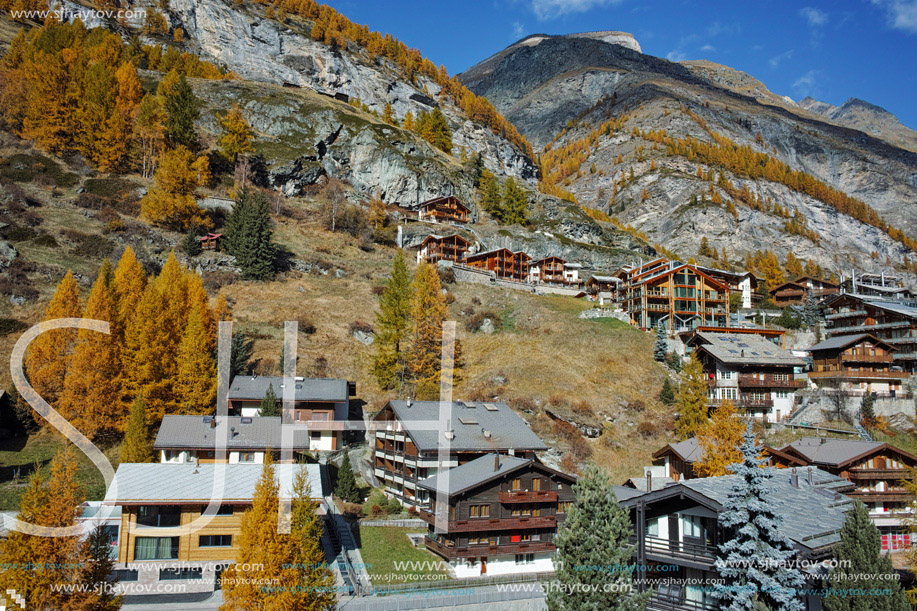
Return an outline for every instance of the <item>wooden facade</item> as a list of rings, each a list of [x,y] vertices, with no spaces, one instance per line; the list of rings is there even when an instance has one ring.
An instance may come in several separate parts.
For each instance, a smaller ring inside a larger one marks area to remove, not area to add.
[[[802,303],[810,293],[818,300],[839,293],[840,288],[838,284],[812,277],[804,276],[774,288],[772,295],[773,300],[776,305],[782,307],[788,305]]]
[[[418,254],[418,263],[424,261],[428,263],[435,264],[441,261],[451,261],[457,263],[462,262],[465,258],[469,245],[469,241],[459,235],[443,236],[431,235],[426,237],[419,247]]]
[[[118,556],[118,563],[150,562],[234,562],[238,551],[238,536],[241,525],[241,515],[250,507],[250,503],[246,505],[224,505],[226,514],[214,516],[207,526],[191,534],[182,534],[177,527],[188,525],[201,516],[206,506],[198,505],[123,505],[122,510]],[[158,539],[155,558],[149,558],[151,547],[145,539]],[[160,540],[173,539],[169,544]]]
[[[529,270],[528,281],[534,284],[555,284],[560,285],[567,284],[565,272],[565,267],[566,261],[558,256],[551,256],[532,262],[529,266]]]
[[[866,298],[849,294],[839,294],[826,299],[822,304],[827,326],[826,334],[829,338],[837,336],[861,333],[867,333],[895,347],[893,355],[894,364],[901,367],[905,372],[917,373],[917,308],[901,301],[876,298]]]
[[[220,244],[222,240],[222,233],[208,233],[208,234],[200,237],[201,246],[203,250],[220,250]]]
[[[511,468],[499,467],[500,455],[485,455],[477,460],[486,464],[493,464],[493,473],[483,476],[480,482],[455,493],[448,493],[443,503],[432,502],[429,509],[422,509],[419,516],[430,525],[425,542],[428,549],[448,560],[470,559],[481,563],[481,574],[487,574],[487,562],[495,557],[522,554],[554,553],[555,549],[553,540],[559,526],[564,520],[575,499],[571,486],[576,482],[574,477],[551,469],[534,460],[519,461],[506,456],[501,459],[514,463]],[[444,532],[437,532],[436,524],[441,519],[446,527]],[[436,492],[428,489],[427,494],[436,499]]]
[[[418,205],[418,219],[423,221],[440,222],[448,222],[465,224],[469,222],[470,209],[466,206],[455,196],[444,196],[425,201]]]
[[[702,458],[702,451],[695,437],[685,441],[674,444],[668,444],[652,455],[654,465],[663,466],[665,470],[665,475],[674,481],[693,479],[697,477],[694,466]],[[779,449],[764,445],[761,452],[761,456],[766,459],[764,465],[777,468],[789,468],[806,466],[806,462],[798,457]]]
[[[836,336],[809,348],[813,359],[813,367],[808,377],[819,385],[861,393],[876,392],[894,395],[901,390],[901,385],[910,374],[893,370],[895,347],[869,334],[858,334],[850,336]]]
[[[695,328],[699,326],[727,327],[729,318],[729,286],[714,279],[690,264],[670,265],[657,261],[655,265],[624,276],[622,290],[622,305],[634,325],[643,330],[653,330],[661,321],[669,334],[673,335],[681,330]]]
[[[523,282],[527,280],[531,257],[523,252],[514,252],[505,248],[494,250],[467,256],[466,264],[471,267],[493,272],[496,279]]]

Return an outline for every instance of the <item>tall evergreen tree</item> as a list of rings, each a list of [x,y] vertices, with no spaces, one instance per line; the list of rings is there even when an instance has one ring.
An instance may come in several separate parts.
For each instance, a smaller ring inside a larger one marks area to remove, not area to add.
[[[282,416],[281,405],[271,383],[269,386],[260,404],[259,411],[259,416],[266,417],[271,416],[275,417]]]
[[[158,86],[157,93],[162,99],[165,116],[163,124],[167,144],[171,147],[182,146],[192,151],[198,150],[199,142],[194,124],[199,117],[199,103],[184,75],[179,74],[174,69],[164,77]]]
[[[47,401],[52,407],[56,405],[63,389],[65,376],[70,355],[78,334],[75,329],[55,329],[41,334],[30,344],[25,360],[25,367],[29,381],[37,393]],[[79,289],[72,271],[68,271],[57,287],[55,293],[45,311],[44,320],[51,320],[59,318],[76,318],[81,316],[81,309]]]
[[[409,367],[415,386],[415,394],[418,400],[435,400],[439,398],[441,377],[442,333],[443,323],[447,314],[447,305],[436,266],[422,262],[418,267],[412,284],[411,317],[413,324],[411,349]]]
[[[345,501],[355,503],[363,501],[358,487],[349,456],[349,452],[345,451],[340,469],[338,470],[337,481],[334,492],[340,498]]]
[[[708,422],[707,397],[707,384],[701,363],[693,353],[688,363],[681,372],[681,380],[676,395],[676,403],[679,414],[675,427],[676,436],[681,440],[694,436]]]
[[[403,379],[406,359],[406,343],[411,320],[411,282],[403,252],[400,248],[396,253],[393,263],[392,272],[380,297],[379,310],[376,316],[376,352],[373,358],[372,373],[382,390],[390,390],[399,386],[399,381]]]
[[[774,611],[803,611],[804,606],[798,594],[805,586],[805,581],[799,570],[788,562],[794,555],[793,544],[782,529],[783,519],[768,501],[769,488],[768,481],[773,475],[773,469],[763,467],[764,459],[760,457],[761,450],[748,422],[741,449],[742,461],[730,467],[736,477],[718,518],[719,526],[725,532],[716,563],[717,571],[726,582],[714,585],[714,595],[720,600],[720,608],[729,611],[742,611],[761,607]]]
[[[82,542],[80,552],[82,566],[79,570],[77,580],[80,585],[85,586],[85,590],[77,594],[75,603],[70,608],[76,611],[117,611],[121,608],[123,596],[113,593],[117,581],[112,579],[115,562],[111,555],[111,539],[108,533],[102,525],[97,525],[86,539]]]
[[[274,261],[276,250],[272,241],[273,235],[268,201],[260,191],[244,190],[239,196],[232,212],[227,219],[224,231],[226,237],[224,243],[228,252],[235,257],[245,279],[256,280],[268,280],[274,276]]]
[[[526,192],[522,188],[511,176],[505,181],[501,207],[499,214],[499,221],[505,224],[515,224],[524,225],[528,219],[528,204]]]
[[[253,353],[254,342],[241,333],[235,333],[232,338],[231,345],[230,368],[230,377],[232,378],[247,373],[249,366],[249,362]]]
[[[863,425],[867,427],[875,426],[876,420],[874,408],[874,399],[872,393],[868,392],[861,398],[860,411],[860,419]]]
[[[127,427],[121,449],[120,463],[152,463],[153,457],[149,440],[149,432],[146,421],[146,409],[147,405],[144,397],[140,394],[132,403]]]
[[[327,565],[320,541],[322,534],[322,523],[316,511],[316,503],[311,500],[310,488],[306,469],[300,467],[294,475],[291,505],[291,532],[297,557],[296,565],[299,569],[299,578],[301,597],[296,608],[308,611],[321,611],[334,609],[336,605],[333,575],[325,568]]]
[[[668,353],[667,338],[666,330],[664,325],[664,321],[660,320],[656,327],[656,333],[653,356],[655,361],[660,362],[665,361]]]
[[[217,390],[217,377],[213,325],[209,310],[205,303],[197,302],[190,305],[188,321],[178,348],[178,365],[175,386],[180,414],[202,414],[211,413],[215,407]]]
[[[668,405],[672,405],[675,401],[675,394],[668,376],[664,380],[662,388],[660,392],[660,400],[663,404]]]
[[[841,542],[833,553],[839,566],[833,570],[828,581],[832,593],[825,598],[824,607],[827,611],[909,611],[913,608],[908,602],[889,555],[881,553],[881,538],[878,530],[870,518],[864,503],[856,502],[854,508],[847,513],[847,518],[841,533]],[[863,594],[854,596],[841,594],[862,588]]]
[[[555,556],[556,578],[562,587],[550,590],[547,597],[548,608],[552,611],[637,611],[645,608],[649,592],[635,595],[633,591],[633,544],[629,543],[633,532],[628,513],[619,506],[611,482],[607,474],[594,465],[589,465],[583,476],[573,487],[576,499],[554,539],[557,549]]]

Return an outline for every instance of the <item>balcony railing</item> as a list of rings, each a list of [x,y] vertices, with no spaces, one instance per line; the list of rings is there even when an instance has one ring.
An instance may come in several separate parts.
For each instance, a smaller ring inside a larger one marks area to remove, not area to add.
[[[833,379],[837,378],[842,379],[846,378],[853,379],[875,379],[879,380],[890,379],[906,379],[911,375],[906,372],[889,371],[887,372],[863,371],[855,371],[847,369],[832,371],[816,371],[808,372],[808,377],[814,379]]]
[[[510,490],[508,491],[499,491],[498,498],[501,503],[528,503],[551,502],[557,502],[557,491],[532,491]]]
[[[898,469],[886,468],[882,469],[876,468],[856,468],[848,470],[848,475],[851,480],[894,480],[896,481],[909,479],[909,471],[905,469]]]
[[[654,593],[647,602],[645,607],[646,611],[718,611],[721,607],[718,605],[689,600],[682,598],[677,598]]]
[[[469,546],[448,546],[429,537],[425,537],[425,545],[431,551],[449,559],[466,558],[524,553],[531,553],[552,552],[556,550],[555,543],[548,541],[540,541],[522,542],[494,545],[489,544]]]
[[[476,518],[464,520],[449,520],[447,524],[447,532],[451,533],[470,532],[481,532],[511,530],[520,530],[540,528],[556,528],[556,516],[514,516],[502,518]],[[435,517],[432,512],[425,510],[420,510],[419,517],[429,524],[435,525]]]
[[[865,502],[908,502],[913,500],[913,495],[902,489],[902,490],[881,491],[863,490],[855,490],[844,494],[850,497]]]
[[[644,539],[646,553],[659,557],[682,559],[712,564],[715,560],[716,548],[705,544],[686,541],[671,540],[647,535]],[[636,544],[636,537],[631,537],[631,542]]]
[[[770,375],[766,375],[764,380],[750,375],[744,375],[740,374],[738,377],[738,386],[743,387],[768,388],[793,388],[797,387],[796,381],[792,378],[776,380]]]
[[[892,364],[893,360],[892,355],[856,355],[842,354],[841,357],[842,361],[847,362],[859,362],[882,363]]]

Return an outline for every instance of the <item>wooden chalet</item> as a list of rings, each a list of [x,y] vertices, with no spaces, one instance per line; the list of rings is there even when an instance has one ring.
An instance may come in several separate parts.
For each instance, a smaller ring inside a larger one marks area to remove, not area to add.
[[[528,282],[535,284],[566,284],[565,267],[567,261],[557,256],[550,256],[530,263],[528,271]]]
[[[422,401],[404,400],[389,402],[373,420],[374,458],[374,474],[382,483],[387,494],[398,499],[405,505],[423,505],[426,501],[418,492],[418,482],[444,469],[451,469],[491,453],[512,454],[520,458],[535,458],[536,453],[549,449],[519,416],[504,403],[452,402],[447,431],[441,431],[429,425],[439,421],[442,404],[438,401]],[[440,447],[448,449],[448,459],[442,460]]]
[[[695,436],[686,440],[666,445],[652,455],[653,464],[664,468],[664,477],[669,478],[674,482],[698,477],[693,467],[703,457],[703,449]],[[782,450],[765,445],[761,453],[766,459],[766,465],[778,468],[802,467],[808,464],[803,460]]]
[[[826,321],[826,334],[828,338],[859,333],[867,333],[897,348],[893,354],[894,364],[907,372],[917,373],[917,308],[912,302],[874,297],[866,297],[850,294],[838,294],[827,298],[821,305]]]
[[[894,370],[894,346],[867,333],[831,337],[809,348],[813,361],[812,371],[808,375],[816,384],[859,394],[878,393],[894,396],[901,390],[902,384],[909,374],[899,370]]]
[[[429,524],[425,547],[451,563],[458,577],[520,573],[546,572],[554,569],[552,558],[556,548],[553,539],[576,498],[571,488],[577,478],[546,467],[535,459],[489,454],[418,483],[427,508],[420,510],[420,517]]]
[[[909,548],[911,538],[907,524],[913,513],[907,509],[914,496],[905,488],[904,482],[910,479],[913,468],[917,465],[917,457],[888,443],[847,439],[832,439],[820,437],[806,437],[788,444],[782,451],[801,460],[806,464],[828,472],[852,483],[856,488],[845,494],[864,503],[882,536],[883,552]]]
[[[417,206],[418,218],[420,221],[462,223],[468,223],[470,219],[470,209],[465,205],[455,196],[444,196],[424,201]]]
[[[774,288],[772,292],[772,297],[775,304],[781,307],[788,305],[802,303],[809,294],[820,300],[828,296],[839,293],[840,288],[838,284],[808,276],[804,276],[788,282]]]
[[[465,264],[471,267],[493,272],[496,279],[523,282],[528,279],[530,256],[523,252],[514,252],[506,248],[501,248],[495,250],[469,255],[465,258]]]
[[[419,246],[417,260],[418,264],[423,261],[428,263],[435,264],[441,261],[449,261],[457,263],[463,262],[469,246],[469,241],[457,234],[449,236],[428,235]]]
[[[220,245],[222,238],[222,233],[209,233],[200,237],[201,246],[203,250],[211,250],[215,251],[220,250]]]
[[[706,332],[711,333],[728,333],[738,335],[756,335],[768,340],[781,348],[785,348],[785,340],[786,330],[782,329],[775,329],[755,326],[751,327],[715,327],[699,326],[699,327],[680,333],[679,336],[683,343],[687,346],[698,333]]]
[[[266,453],[270,452],[275,461],[281,460],[280,451],[283,446],[283,427],[300,428],[292,437],[293,460],[298,460],[308,451],[322,449],[322,431],[313,431],[304,423],[282,425],[280,417],[260,416],[207,416],[170,414],[164,416],[154,443],[154,450],[160,454],[160,462],[176,464],[193,463],[203,464],[218,463],[248,463],[263,464]],[[225,443],[225,451],[216,451],[218,443]]]

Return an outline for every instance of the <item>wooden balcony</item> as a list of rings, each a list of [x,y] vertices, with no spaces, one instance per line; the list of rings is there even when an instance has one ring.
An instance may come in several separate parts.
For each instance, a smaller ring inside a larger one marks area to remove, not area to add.
[[[857,468],[848,470],[848,477],[852,480],[883,480],[900,481],[910,479],[909,474],[909,470],[905,469],[900,469]]]
[[[512,530],[520,530],[542,528],[557,528],[556,516],[516,516],[503,518],[478,518],[463,520],[450,520],[447,524],[447,533],[474,532],[482,532]],[[435,515],[430,511],[421,509],[418,516],[429,524],[435,525]]]
[[[883,363],[891,366],[893,362],[893,358],[892,355],[856,355],[842,354],[841,358],[843,362],[851,362],[856,363],[860,362],[865,363]]]
[[[738,377],[738,386],[748,388],[778,388],[793,389],[804,385],[805,380],[796,381],[790,373],[789,379],[775,380],[770,374],[766,374],[764,380],[747,374],[740,374]]]
[[[882,491],[860,490],[856,490],[844,493],[851,498],[865,502],[908,502],[913,501],[914,497],[904,489],[899,490]]]
[[[911,375],[907,372],[889,371],[880,372],[864,370],[858,371],[846,369],[832,371],[816,371],[808,372],[808,377],[812,379],[839,379],[862,380],[901,380],[906,379]]]
[[[644,543],[647,556],[654,558],[673,559],[685,560],[703,564],[713,564],[715,560],[716,547],[688,541],[676,541],[650,536],[645,536]],[[636,543],[636,537],[631,537],[631,543]]]
[[[556,550],[555,543],[548,541],[536,541],[494,545],[489,544],[459,547],[446,545],[429,537],[425,537],[425,546],[431,551],[447,559],[486,557],[511,554],[552,552]]]
[[[499,491],[498,498],[501,503],[530,503],[549,502],[553,503],[557,502],[557,491],[532,491],[510,490],[508,491]]]
[[[684,598],[677,598],[656,593],[654,593],[648,600],[645,607],[646,611],[719,611],[720,607],[714,604],[706,604],[702,602],[691,601]]]

